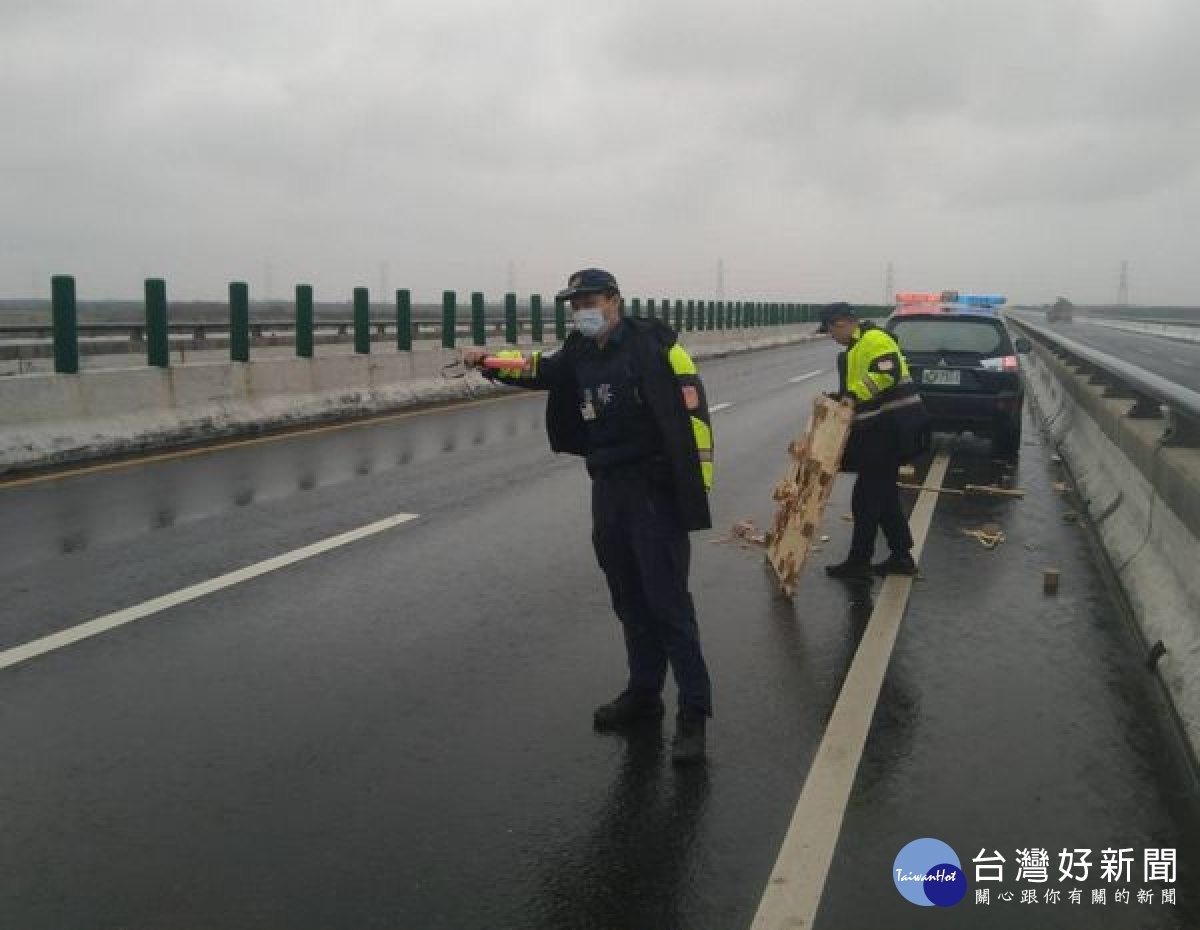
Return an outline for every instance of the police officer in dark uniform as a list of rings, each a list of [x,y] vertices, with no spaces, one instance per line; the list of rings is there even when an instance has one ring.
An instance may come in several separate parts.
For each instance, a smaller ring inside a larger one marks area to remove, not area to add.
[[[825,568],[830,577],[853,579],[892,574],[915,575],[918,569],[911,553],[913,538],[899,499],[898,480],[899,466],[928,450],[931,440],[929,418],[909,373],[907,362],[891,335],[868,321],[859,321],[851,305],[840,302],[829,305],[822,313],[822,328],[847,349],[838,356],[839,398],[854,404],[854,420],[841,467],[859,473],[851,496],[854,527],[850,551],[845,561]],[[891,551],[886,561],[871,565],[877,535],[881,529]]]
[[[677,684],[679,708],[671,758],[678,763],[700,762],[705,757],[705,723],[712,712],[711,681],[702,651],[688,577],[690,557],[689,531],[711,527],[707,495],[712,479],[712,435],[704,391],[694,364],[665,322],[624,317],[617,280],[605,270],[587,269],[573,274],[556,299],[570,303],[575,327],[559,351],[548,353],[464,351],[461,356],[467,365],[481,365],[488,356],[514,360],[513,368],[500,368],[493,376],[507,384],[548,391],[546,427],[553,450],[583,456],[592,481],[593,544],[624,633],[629,673],[627,685],[616,699],[595,709],[594,724],[598,730],[620,730],[645,719],[659,720],[665,711],[661,695],[669,666]]]

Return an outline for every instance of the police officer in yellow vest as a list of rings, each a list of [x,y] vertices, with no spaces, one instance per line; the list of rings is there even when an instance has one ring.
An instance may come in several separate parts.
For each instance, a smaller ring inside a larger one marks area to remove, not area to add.
[[[867,321],[859,321],[851,305],[836,302],[825,309],[821,322],[834,340],[847,349],[838,356],[839,398],[854,404],[854,422],[841,468],[859,473],[851,496],[854,527],[849,555],[843,562],[825,567],[830,577],[856,579],[889,574],[915,575],[918,570],[911,553],[913,541],[897,488],[899,466],[928,450],[930,443],[929,419],[909,372],[907,363],[896,341],[884,330]],[[887,560],[872,566],[878,530],[882,530],[891,551]]]
[[[553,451],[583,456],[592,480],[593,545],[624,633],[629,673],[627,685],[615,700],[596,708],[593,725],[599,730],[620,730],[645,720],[659,720],[666,711],[661,696],[669,666],[677,684],[679,705],[672,757],[677,764],[701,761],[705,755],[705,723],[712,712],[711,683],[702,651],[688,578],[690,555],[689,531],[711,527],[707,494],[712,482],[712,435],[704,389],[693,362],[665,322],[624,317],[617,280],[605,270],[587,269],[573,274],[556,299],[570,303],[575,327],[559,351],[526,356],[512,350],[493,354],[501,359],[524,357],[528,367],[501,368],[494,376],[506,384],[548,391],[546,426]],[[489,353],[474,349],[462,353],[464,364],[481,365]]]

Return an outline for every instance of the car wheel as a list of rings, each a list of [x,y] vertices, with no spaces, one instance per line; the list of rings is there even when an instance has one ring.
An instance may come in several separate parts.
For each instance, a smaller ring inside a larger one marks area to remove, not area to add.
[[[994,432],[992,444],[993,455],[997,458],[1014,459],[1018,457],[1021,445],[1022,421],[1019,414],[1014,417],[997,424]]]

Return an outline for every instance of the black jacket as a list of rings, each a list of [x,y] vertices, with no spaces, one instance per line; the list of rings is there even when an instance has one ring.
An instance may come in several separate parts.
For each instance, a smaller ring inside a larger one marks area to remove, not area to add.
[[[645,397],[661,435],[670,466],[672,490],[682,522],[688,531],[711,528],[711,516],[690,416],[684,402],[680,387],[667,355],[677,341],[675,332],[662,321],[625,317],[622,323],[630,327],[629,346]],[[574,366],[587,338],[573,331],[559,351],[540,356],[532,376],[496,378],[505,383],[526,388],[547,390],[546,429],[551,448],[556,452],[583,456],[587,454],[587,435],[574,376]]]

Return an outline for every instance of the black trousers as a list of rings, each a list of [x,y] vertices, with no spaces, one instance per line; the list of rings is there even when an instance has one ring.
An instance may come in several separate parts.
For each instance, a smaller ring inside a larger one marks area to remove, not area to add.
[[[661,694],[669,666],[676,682],[680,709],[712,715],[711,682],[701,648],[693,600],[689,590],[690,540],[679,519],[668,484],[641,478],[597,476],[592,480],[593,546],[609,587],[613,608],[622,625],[627,655],[629,675],[626,693],[650,698]]]
[[[869,562],[874,555],[877,535],[881,529],[891,551],[895,555],[909,555],[913,542],[907,519],[900,504],[898,487],[899,463],[894,457],[876,457],[861,463],[852,494],[853,533],[849,558],[854,561]]]

